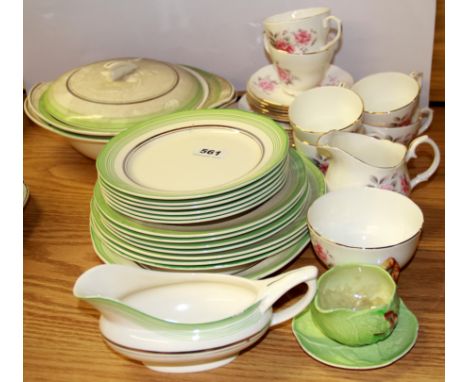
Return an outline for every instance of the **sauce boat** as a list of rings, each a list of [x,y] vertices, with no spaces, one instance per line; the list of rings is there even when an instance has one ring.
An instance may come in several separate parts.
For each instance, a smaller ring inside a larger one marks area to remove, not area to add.
[[[129,358],[140,361],[153,370],[165,372],[191,372],[205,370],[225,365],[235,359],[238,353],[261,338],[270,326],[283,322],[300,313],[313,300],[316,290],[317,267],[307,266],[265,280],[255,281],[236,276],[222,274],[161,272],[127,267],[115,264],[106,264],[94,267],[82,274],[75,283],[74,293],[76,297],[89,303],[101,312],[100,329],[104,338],[111,348]],[[278,312],[273,312],[272,305],[288,290],[301,283],[306,283],[308,290],[298,302]]]

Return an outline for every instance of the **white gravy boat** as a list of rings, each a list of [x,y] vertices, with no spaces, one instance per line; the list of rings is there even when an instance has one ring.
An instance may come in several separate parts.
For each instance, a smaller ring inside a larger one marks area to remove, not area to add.
[[[110,346],[127,357],[141,361],[154,370],[169,372],[193,372],[221,366],[233,360],[239,352],[261,337],[268,327],[286,321],[301,312],[313,300],[316,290],[317,267],[308,266],[267,279],[255,281],[229,275],[205,273],[181,273],[161,272],[114,265],[98,265],[82,274],[75,283],[74,294],[77,298],[87,301],[101,312],[100,327],[101,333]],[[304,282],[309,288],[299,301],[278,312],[272,312],[272,305],[290,289]]]

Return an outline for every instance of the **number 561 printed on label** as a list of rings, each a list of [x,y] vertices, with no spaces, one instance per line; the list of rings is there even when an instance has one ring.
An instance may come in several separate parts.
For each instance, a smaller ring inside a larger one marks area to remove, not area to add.
[[[204,147],[194,150],[193,154],[206,157],[221,159],[225,154],[225,152],[220,150],[215,149],[211,148]]]

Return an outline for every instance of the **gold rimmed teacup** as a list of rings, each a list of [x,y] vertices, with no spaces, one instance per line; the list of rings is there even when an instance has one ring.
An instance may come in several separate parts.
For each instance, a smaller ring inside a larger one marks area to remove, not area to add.
[[[357,93],[362,99],[364,103],[364,117],[363,122],[368,125],[386,127],[403,126],[411,123],[414,113],[418,107],[421,88],[422,73],[414,72],[408,74],[397,72],[383,72],[370,75],[363,78],[354,84],[351,89]]]

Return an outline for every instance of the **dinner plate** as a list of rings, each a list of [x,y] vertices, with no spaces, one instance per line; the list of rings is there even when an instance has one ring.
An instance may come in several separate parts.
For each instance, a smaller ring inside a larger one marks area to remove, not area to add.
[[[289,172],[289,160],[285,160],[278,168],[271,171],[268,175],[245,187],[239,188],[232,192],[225,193],[212,198],[177,201],[156,201],[152,199],[141,198],[119,192],[99,179],[98,181],[101,191],[105,196],[109,196],[116,201],[118,201],[127,206],[131,206],[143,208],[149,211],[155,210],[160,212],[167,211],[176,214],[180,212],[184,215],[190,214],[190,211],[216,211],[222,209],[230,208],[256,197],[267,190],[271,190],[273,186],[284,180]]]
[[[263,67],[256,71],[249,79],[247,83],[246,89],[248,93],[270,105],[282,108],[288,108],[295,97],[287,93],[282,88],[274,65],[270,64]],[[342,83],[347,87],[351,87],[354,82],[353,77],[346,71],[335,65],[331,65],[320,85],[321,86],[337,86]]]
[[[397,324],[391,335],[385,339],[374,344],[354,347],[341,344],[325,336],[315,323],[310,314],[310,306],[299,315],[294,318],[292,324],[292,330],[299,344],[305,352],[313,358],[324,364],[340,368],[351,369],[373,369],[386,366],[396,361],[401,358],[411,350],[417,340],[418,332],[418,321],[414,314],[410,311],[400,298],[400,310]]]
[[[310,201],[313,193],[309,192],[307,196],[301,203],[301,213],[287,225],[276,231],[267,235],[261,236],[240,245],[228,246],[220,246],[213,248],[180,248],[174,249],[162,248],[154,243],[147,244],[136,241],[129,241],[124,237],[107,228],[98,214],[91,213],[91,219],[95,227],[104,237],[120,247],[128,249],[146,256],[151,256],[163,259],[186,260],[192,261],[207,260],[218,260],[224,258],[236,257],[239,258],[273,248],[278,243],[285,241],[289,238],[306,229],[306,216]]]
[[[207,261],[179,262],[170,260],[166,260],[142,255],[115,245],[105,238],[91,225],[91,230],[93,234],[93,241],[97,241],[99,245],[103,245],[109,250],[115,252],[120,256],[144,265],[162,269],[188,271],[206,271],[226,269],[230,269],[241,266],[254,263],[276,254],[293,246],[304,239],[311,240],[307,230],[298,234],[287,241],[279,244],[274,249],[250,256],[246,258],[238,259],[224,259],[227,261],[211,262]]]
[[[153,251],[143,250],[129,245],[121,240],[119,241],[114,237],[109,236],[108,232],[104,232],[99,224],[94,221],[91,221],[90,227],[97,235],[102,242],[111,249],[119,253],[120,255],[141,263],[160,267],[177,268],[207,269],[223,267],[229,267],[233,265],[245,264],[257,261],[272,255],[292,245],[301,239],[308,231],[306,226],[301,226],[292,233],[285,234],[279,233],[272,237],[271,244],[262,242],[254,244],[240,251],[225,251],[203,256],[194,255],[190,256],[180,256]]]
[[[162,250],[198,250],[202,249],[208,252],[212,249],[217,251],[219,247],[235,248],[242,247],[258,240],[261,238],[265,238],[277,232],[296,218],[301,211],[302,199],[299,199],[285,214],[276,219],[272,219],[269,223],[257,229],[250,230],[245,233],[240,233],[237,235],[219,236],[214,236],[202,238],[188,238],[160,237],[129,230],[115,224],[104,216],[94,202],[91,203],[91,211],[95,216],[99,216],[102,223],[111,231],[116,235],[130,242],[150,246],[156,246]],[[315,198],[319,196],[316,188],[313,193]]]
[[[241,215],[212,223],[205,223],[184,226],[144,223],[127,217],[117,212],[108,206],[99,193],[95,194],[93,199],[101,214],[114,225],[123,228],[129,232],[136,232],[161,238],[186,239],[193,242],[202,241],[217,240],[237,235],[261,228],[282,217],[289,211],[302,196],[301,191],[306,186],[304,164],[301,158],[294,150],[290,150],[291,164],[291,176],[283,188],[263,204]],[[317,178],[320,183],[323,178]]]
[[[223,249],[233,249],[243,247],[268,237],[279,231],[296,219],[302,210],[299,209],[301,203],[298,203],[285,215],[283,219],[279,219],[260,229],[236,236],[224,239],[213,241],[189,242],[182,240],[175,242],[170,242],[162,241],[155,237],[139,235],[135,235],[119,228],[106,221],[96,208],[92,205],[91,215],[98,216],[101,222],[110,232],[131,244],[151,248],[156,247],[160,252],[177,253],[182,253],[188,251],[202,251],[205,253],[209,253]]]
[[[192,66],[183,65],[183,67],[190,69],[196,72],[204,78],[208,85],[209,93],[207,98],[201,108],[214,108],[223,107],[234,99],[236,95],[236,91],[234,86],[231,82],[224,78],[217,75]]]
[[[105,263],[112,264],[120,264],[132,267],[137,267],[147,269],[160,270],[169,271],[170,273],[171,269],[160,268],[154,267],[136,262],[137,261],[130,260],[122,256],[116,251],[112,250],[103,243],[95,232],[94,230],[90,230],[91,241],[95,252],[98,257]],[[214,269],[210,270],[210,272],[215,272],[231,274],[237,272],[239,272],[255,264],[248,264],[246,265],[241,265],[235,266],[231,268],[226,268],[218,270]],[[177,271],[183,271],[182,269]]]
[[[229,274],[233,274],[237,276],[252,279],[260,279],[268,276],[274,273],[288,264],[301,254],[305,247],[309,245],[310,241],[309,237],[305,237],[294,245],[272,256],[254,263],[243,265],[229,269],[214,270],[210,270],[210,272],[217,272]],[[93,247],[97,255],[104,263],[113,264],[120,264],[133,267],[158,270],[158,268],[147,266],[134,261],[129,260],[108,249],[101,243],[95,243],[93,240]]]
[[[227,268],[219,270],[215,269],[209,271],[215,273],[235,274],[237,276],[244,277],[250,279],[260,279],[268,276],[274,273],[288,264],[301,254],[305,247],[309,245],[310,241],[309,237],[305,237],[294,245],[272,256],[251,264],[243,265],[231,268]],[[148,266],[125,258],[108,248],[101,242],[97,240],[92,240],[93,249],[100,260],[108,264],[122,264],[130,267],[161,270],[155,267]],[[93,231],[91,235],[93,238]],[[171,271],[166,269],[165,271]]]
[[[225,239],[218,242],[200,243],[162,243],[157,241],[153,241],[128,235],[123,231],[115,230],[113,226],[106,223],[105,219],[99,213],[97,209],[92,207],[91,212],[91,217],[100,228],[101,233],[121,246],[138,251],[138,249],[144,250],[143,254],[148,252],[156,253],[158,257],[162,257],[182,259],[209,259],[215,256],[226,256],[226,251],[230,251],[227,256],[235,255],[236,256],[254,252],[274,243],[282,238],[286,238],[293,235],[307,225],[306,218],[308,208],[319,195],[315,183],[315,175],[313,171],[308,171],[307,175],[308,181],[308,186],[307,195],[298,202],[300,208],[298,213],[291,214],[291,218],[284,220],[282,224],[277,226],[270,230],[254,236],[246,235],[237,236],[235,241]],[[314,167],[310,163],[309,167]]]
[[[182,110],[195,109],[204,104],[208,96],[208,85],[202,76],[190,69],[155,60],[129,58],[125,59],[102,61],[71,70],[65,73],[52,83],[43,96],[44,106],[50,114],[68,125],[105,131],[109,128],[123,130],[136,123],[144,121],[155,116]],[[129,69],[134,66],[133,70]]]
[[[288,138],[284,131],[270,119],[253,114],[231,109],[217,110],[201,110],[181,112],[162,117],[128,130],[115,137],[101,152],[96,162],[99,175],[106,183],[123,192],[142,197],[166,200],[179,200],[199,198],[221,194],[248,185],[269,173],[285,159],[288,151]]]
[[[158,223],[181,224],[193,224],[203,222],[225,219],[231,216],[239,214],[255,207],[268,199],[279,189],[285,184],[287,178],[281,177],[268,188],[248,198],[237,203],[232,203],[232,205],[217,206],[206,209],[199,208],[198,210],[184,211],[169,211],[149,209],[145,206],[141,207],[131,206],[114,199],[112,196],[103,194],[105,201],[115,210],[125,215],[142,221]],[[95,192],[101,192],[104,190],[100,189]]]

